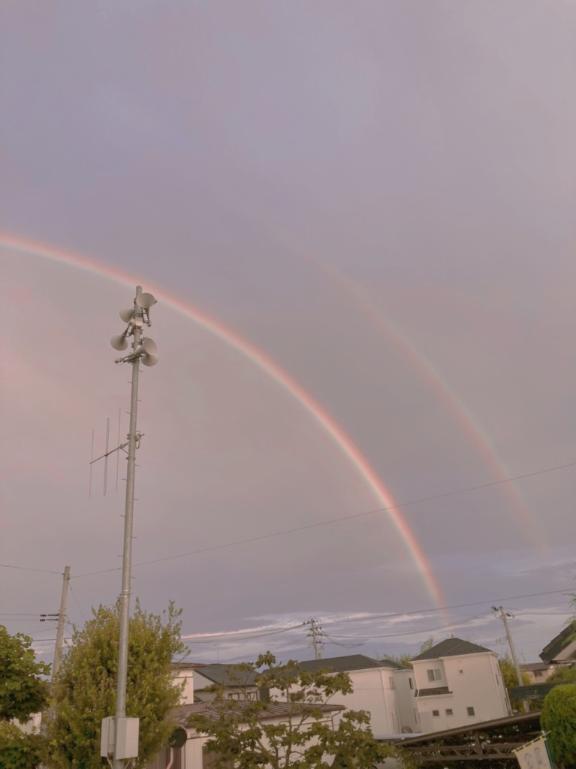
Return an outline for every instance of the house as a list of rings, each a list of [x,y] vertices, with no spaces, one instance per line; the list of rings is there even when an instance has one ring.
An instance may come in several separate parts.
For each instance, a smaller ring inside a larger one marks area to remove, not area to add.
[[[240,665],[228,665],[219,663],[193,667],[195,702],[209,702],[215,698],[216,693],[213,689],[218,688],[222,696],[228,699],[247,700],[259,700],[259,692],[256,682],[256,673],[250,669],[243,670]]]
[[[194,702],[194,669],[198,666],[194,663],[180,661],[172,663],[172,675],[174,682],[182,688],[182,692],[180,700],[181,704],[190,704]]]
[[[555,672],[556,668],[553,664],[542,662],[535,662],[533,663],[524,663],[519,665],[523,679],[523,683],[529,685],[534,684],[545,683],[551,675]]]
[[[567,663],[576,659],[576,620],[572,620],[566,627],[547,644],[539,655],[542,661],[551,665],[556,665],[562,663]]]
[[[394,672],[396,699],[396,707],[400,731],[404,734],[419,733],[421,730],[419,713],[415,697],[416,691],[414,679],[414,672],[412,667],[403,667],[398,669]]]
[[[330,701],[351,710],[365,710],[370,714],[372,733],[379,739],[399,734],[401,729],[397,708],[395,672],[402,667],[391,660],[377,660],[358,654],[299,662],[299,666],[305,671],[345,672],[349,675],[353,689],[352,694],[335,694]]]
[[[165,769],[169,766],[173,769],[218,769],[215,759],[205,748],[209,738],[205,734],[199,733],[189,726],[189,717],[195,714],[210,715],[217,717],[218,713],[211,702],[197,702],[191,704],[181,705],[172,712],[173,720],[178,726],[178,730],[182,735],[182,740],[174,747],[165,747],[152,762],[148,763],[146,769]],[[298,712],[298,705],[279,702],[269,702],[259,717],[261,721],[269,725],[285,723],[297,714],[299,721],[301,716]],[[345,709],[335,704],[319,705],[324,714],[322,721],[336,728],[340,714]],[[242,708],[242,701],[237,706]]]
[[[500,670],[497,655],[489,649],[453,636],[439,643],[412,659],[413,680],[408,675],[408,686],[413,685],[419,729],[425,733],[455,728],[469,724],[503,718],[510,714],[509,701]]]

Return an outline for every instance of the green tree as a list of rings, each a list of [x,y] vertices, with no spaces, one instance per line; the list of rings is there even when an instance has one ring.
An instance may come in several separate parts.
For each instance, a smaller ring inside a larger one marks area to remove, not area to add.
[[[559,766],[569,769],[576,765],[576,685],[572,684],[559,685],[550,691],[544,700],[541,719],[542,728],[548,733],[548,741],[552,751],[554,759]]]
[[[39,735],[24,733],[21,728],[14,724],[6,721],[0,721],[0,766],[4,769],[35,769],[39,766],[42,759],[44,745],[43,740]]]
[[[48,683],[41,678],[49,673],[50,668],[47,664],[37,661],[34,651],[31,646],[33,640],[26,635],[20,634],[10,635],[5,626],[0,626],[0,721],[15,719],[26,721],[32,713],[40,712],[45,706],[48,695]]]
[[[74,630],[72,644],[61,665],[54,685],[53,702],[54,716],[49,725],[49,752],[51,765],[60,769],[101,769],[103,761],[100,757],[100,734],[102,718],[113,715],[115,710],[119,628],[118,607],[111,608],[100,606],[83,628]],[[129,625],[129,654],[127,696],[127,715],[140,717],[139,757],[134,769],[144,765],[168,739],[172,728],[169,718],[170,710],[178,703],[181,689],[173,683],[171,664],[173,657],[186,649],[181,640],[180,612],[171,605],[164,617],[147,613],[137,604]]]
[[[277,666],[274,656],[268,653],[259,657],[255,664],[242,666],[242,670],[250,670],[255,673],[257,687],[268,694],[258,701],[247,699],[240,701],[226,698],[224,688],[214,687],[216,696],[207,713],[192,715],[188,724],[196,730],[209,736],[207,751],[214,757],[216,766],[234,769],[261,769],[262,765],[277,769],[296,767],[300,769],[323,769],[334,766],[340,769],[364,769],[395,753],[390,747],[381,745],[374,740],[369,725],[369,715],[363,711],[345,711],[334,726],[331,716],[335,713],[325,708],[334,694],[349,694],[353,690],[348,674],[303,671],[295,662]],[[269,717],[273,711],[278,717],[274,722]]]
[[[547,679],[546,683],[563,684],[576,684],[576,667],[561,666]]]

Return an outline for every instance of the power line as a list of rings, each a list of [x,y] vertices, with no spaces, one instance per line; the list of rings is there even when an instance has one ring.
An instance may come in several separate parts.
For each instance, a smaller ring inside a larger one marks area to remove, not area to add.
[[[401,617],[421,614],[451,611],[462,608],[466,608],[501,602],[554,595],[562,594],[567,595],[571,594],[572,587],[568,587],[560,590],[546,591],[489,599],[478,601],[437,607],[391,613],[372,614],[364,617],[356,617],[352,616],[339,619],[328,620],[324,620],[325,624],[331,624],[337,622],[346,622],[353,621],[357,622],[366,621],[371,621],[375,619],[381,619]]]
[[[263,534],[204,547],[181,553],[138,562],[134,565],[138,567],[177,560],[195,555],[222,550],[241,545],[250,544],[329,525],[363,517],[423,503],[437,500],[460,494],[469,493],[515,481],[529,478],[553,472],[576,467],[576,461],[571,462],[488,482],[465,488],[461,488],[409,500],[400,501],[394,506],[382,506],[357,513],[349,514]],[[74,575],[73,579],[115,572],[119,571],[121,567],[111,567],[106,569],[97,570]]]
[[[192,640],[188,641],[185,637],[183,640],[187,645],[190,644],[204,645],[216,643],[221,643],[229,638],[232,642],[241,641],[249,641],[257,638],[268,637],[281,634],[290,631],[304,627],[307,623],[299,623],[299,624],[287,627],[269,631],[265,633],[257,633],[249,635],[241,631],[237,631],[238,636],[233,636],[231,631],[224,631],[221,633],[208,634],[212,638],[204,640]]]
[[[53,574],[61,576],[61,572],[54,570],[31,567],[13,564],[0,563],[0,567],[3,568],[18,570],[23,571],[45,573],[49,574]]]

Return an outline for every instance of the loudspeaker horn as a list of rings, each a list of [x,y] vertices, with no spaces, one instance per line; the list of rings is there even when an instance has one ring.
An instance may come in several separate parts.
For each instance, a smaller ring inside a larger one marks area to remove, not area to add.
[[[153,305],[158,302],[153,295],[149,293],[144,292],[136,296],[136,303],[140,308],[148,310]]]
[[[128,344],[126,338],[126,333],[121,335],[115,336],[111,338],[111,344],[114,349],[121,351],[126,349]]]
[[[159,359],[157,355],[152,353],[143,353],[141,358],[143,365],[150,367],[156,365]]]
[[[141,358],[143,365],[150,366],[156,365],[158,361],[157,346],[153,339],[147,337],[143,337],[138,350],[141,351]]]
[[[119,315],[122,320],[127,323],[130,322],[133,316],[134,312],[133,308],[128,308],[130,309],[124,309],[119,312]]]
[[[157,352],[157,346],[155,342],[152,338],[147,337],[143,337],[140,342],[140,346],[145,353],[155,355]]]

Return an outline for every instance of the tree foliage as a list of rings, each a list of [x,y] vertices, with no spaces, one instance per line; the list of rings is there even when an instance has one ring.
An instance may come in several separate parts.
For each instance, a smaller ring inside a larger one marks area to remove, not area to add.
[[[43,750],[43,739],[38,735],[24,733],[21,728],[11,722],[0,721],[0,766],[4,769],[36,769],[41,762]]]
[[[26,721],[32,713],[41,711],[46,704],[48,693],[48,683],[41,677],[48,674],[50,669],[47,664],[37,661],[34,651],[31,646],[33,640],[28,636],[21,634],[10,635],[4,626],[0,626],[0,721],[15,719]]]
[[[60,769],[101,769],[100,746],[101,719],[115,713],[119,625],[118,607],[111,608],[100,606],[83,628],[74,630],[72,644],[60,667],[54,688],[53,701],[54,716],[49,725],[49,748],[51,765]],[[181,689],[173,683],[171,664],[173,657],[186,649],[181,642],[180,612],[171,605],[165,617],[147,613],[138,604],[130,620],[127,697],[127,715],[140,717],[139,759],[135,767],[143,766],[169,738],[172,727],[169,721],[169,712],[178,703]]]
[[[546,683],[563,684],[576,684],[576,667],[568,666],[561,666],[547,679]]]
[[[544,700],[541,719],[542,728],[548,733],[548,741],[557,764],[568,769],[576,765],[576,684],[564,684],[556,687],[550,691]]]
[[[214,687],[216,696],[205,713],[191,716],[189,725],[197,731],[208,735],[207,751],[216,759],[216,766],[224,766],[236,769],[260,769],[264,765],[277,769],[323,769],[334,766],[340,769],[365,769],[392,754],[392,750],[377,743],[371,733],[368,714],[363,711],[336,712],[326,707],[335,694],[349,694],[353,690],[348,674],[303,671],[295,661],[277,666],[274,656],[268,653],[259,657],[255,664],[242,666],[242,670],[252,670],[256,675],[256,684],[266,695],[258,701],[227,699],[224,687]],[[282,704],[281,714],[278,708],[278,703]],[[272,713],[276,715],[275,719],[269,718]]]

